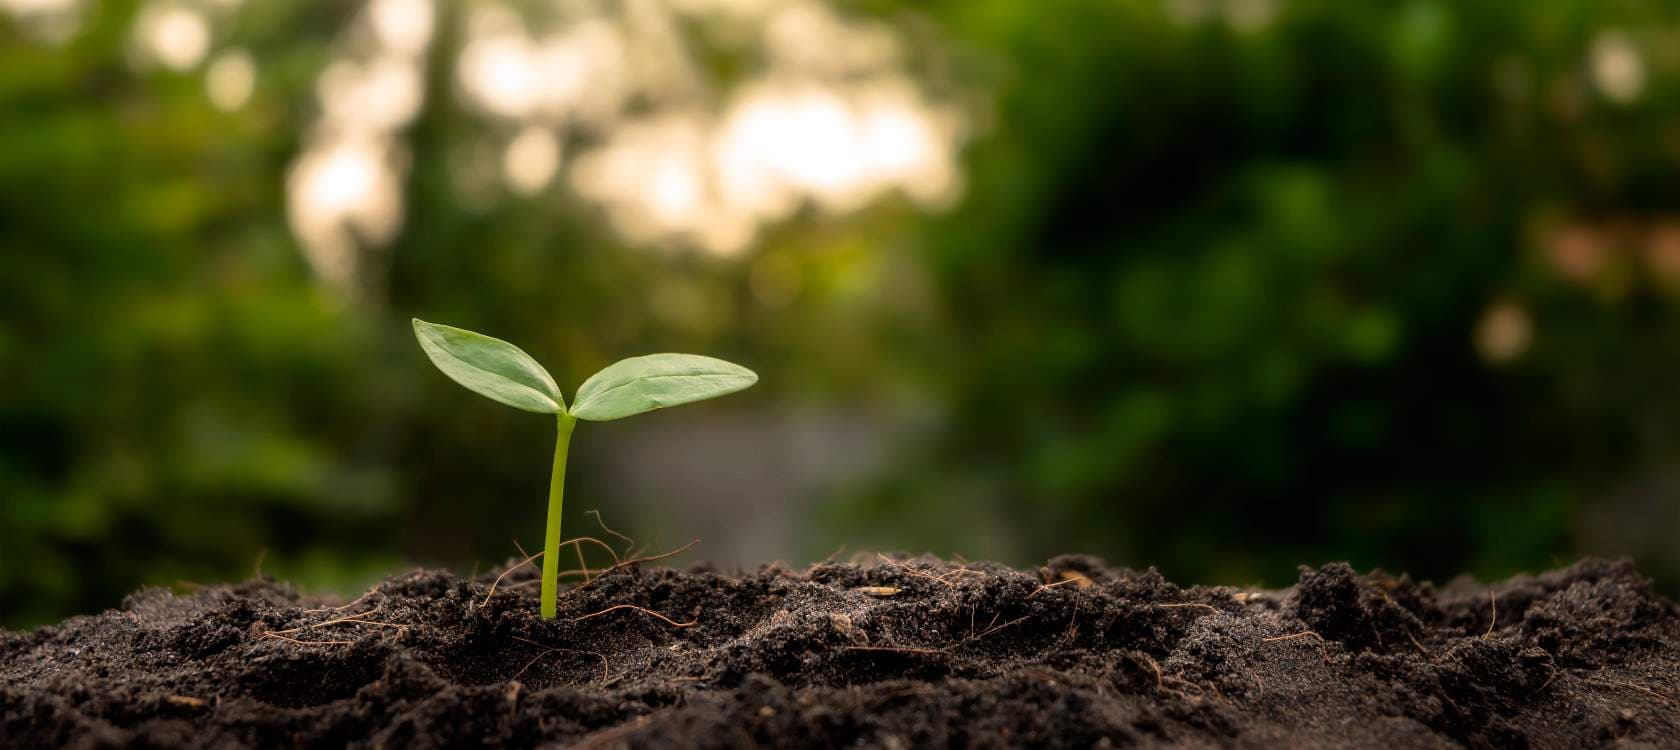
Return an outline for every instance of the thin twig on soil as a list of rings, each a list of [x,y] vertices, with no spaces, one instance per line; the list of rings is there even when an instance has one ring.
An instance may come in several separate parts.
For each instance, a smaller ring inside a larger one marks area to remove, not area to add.
[[[852,591],[870,596],[879,597],[888,597],[896,595],[901,592],[901,588],[889,586],[862,586],[851,589]]]
[[[574,623],[604,615],[618,610],[629,609],[643,613],[661,620],[675,627],[682,628],[692,627],[698,624],[698,620],[679,622],[659,613],[636,605],[626,604],[619,604],[600,611],[581,616],[573,619]]]

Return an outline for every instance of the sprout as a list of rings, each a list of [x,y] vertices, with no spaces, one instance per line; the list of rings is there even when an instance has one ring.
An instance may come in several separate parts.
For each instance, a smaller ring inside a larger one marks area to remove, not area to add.
[[[475,393],[522,410],[556,416],[558,432],[551,475],[541,594],[542,617],[555,617],[558,565],[565,470],[570,437],[577,420],[608,421],[666,407],[703,400],[743,390],[757,382],[757,375],[744,367],[714,358],[685,354],[654,354],[621,360],[589,377],[578,389],[570,409],[551,375],[530,356],[510,343],[470,331],[413,319],[413,326],[419,343],[434,365],[450,378]]]

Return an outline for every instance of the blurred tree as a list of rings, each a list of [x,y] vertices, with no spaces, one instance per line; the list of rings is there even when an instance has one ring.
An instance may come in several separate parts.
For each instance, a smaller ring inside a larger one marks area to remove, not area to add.
[[[1159,565],[1178,579],[1288,582],[1295,564],[1341,558],[1433,576],[1502,574],[1554,564],[1582,549],[1640,557],[1673,585],[1680,567],[1670,543],[1680,528],[1673,477],[1680,401],[1665,383],[1678,355],[1673,267],[1663,265],[1680,177],[1672,125],[1680,61],[1657,51],[1676,31],[1674,14],[1628,3],[1601,17],[1598,4],[1561,1],[1523,4],[1232,2],[1064,3],[1053,13],[1016,3],[953,3],[938,13],[954,36],[994,51],[1013,71],[995,123],[971,160],[970,195],[959,211],[925,229],[951,330],[935,331],[915,349],[935,353],[930,388],[952,394],[951,424],[872,498],[868,518],[834,533],[918,548],[952,518],[977,518],[977,537],[943,537],[941,552],[1006,549],[1023,562],[1070,549],[1101,550],[1126,565]],[[1603,518],[1596,539],[1581,537],[1580,517],[1632,482],[1636,506]]]

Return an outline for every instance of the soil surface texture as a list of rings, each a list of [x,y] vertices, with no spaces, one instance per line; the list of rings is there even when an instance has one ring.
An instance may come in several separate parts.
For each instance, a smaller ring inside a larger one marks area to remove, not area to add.
[[[1680,748],[1680,612],[1624,562],[1586,560],[1564,570],[1487,585],[1461,581],[1443,587],[1336,564],[1302,571],[1297,586],[1280,591],[1175,586],[1157,573],[1111,569],[1088,557],[1060,557],[1030,572],[995,565],[873,556],[853,563],[737,572],[625,565],[563,592],[557,619],[539,618],[533,565],[471,579],[425,570],[388,579],[353,602],[327,601],[267,579],[177,594],[163,589],[139,591],[116,610],[26,632],[0,632],[0,745],[11,747],[880,747],[1317,747]]]

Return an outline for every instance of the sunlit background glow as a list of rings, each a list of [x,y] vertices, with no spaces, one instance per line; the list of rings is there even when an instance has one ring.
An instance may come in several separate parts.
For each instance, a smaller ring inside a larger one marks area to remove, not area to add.
[[[631,3],[618,12],[576,12],[550,24],[534,25],[505,5],[476,5],[467,20],[467,40],[455,68],[463,100],[512,136],[504,147],[503,176],[514,193],[535,194],[563,169],[576,195],[603,207],[614,227],[633,243],[674,243],[728,256],[741,253],[763,227],[810,203],[831,214],[855,211],[894,189],[927,208],[950,204],[960,186],[954,159],[965,135],[959,110],[932,102],[903,74],[899,40],[888,26],[844,17],[817,2],[690,2]],[[680,29],[718,16],[760,31],[736,43],[766,61],[765,70],[727,87],[707,81]]]
[[[87,0],[0,0],[0,10],[10,14],[22,29],[43,41],[51,43],[63,43],[80,30],[86,9]]]
[[[370,0],[338,36],[335,57],[318,75],[313,121],[301,124],[303,147],[285,177],[290,225],[309,264],[326,285],[354,296],[366,254],[388,246],[401,230],[410,155],[405,133],[429,98],[441,96],[483,119],[483,138],[494,153],[506,196],[539,197],[554,183],[570,189],[542,200],[583,200],[597,207],[629,243],[739,256],[770,226],[808,207],[828,216],[845,215],[895,193],[930,211],[950,206],[962,192],[957,155],[972,131],[962,108],[931,97],[906,73],[905,38],[883,21],[845,15],[821,0],[650,0],[622,3],[561,2],[539,8],[492,1],[435,6],[431,0]],[[203,68],[206,96],[215,107],[232,112],[246,105],[258,84],[258,63],[248,51],[219,43],[241,9],[238,0],[146,0],[133,23],[134,65],[181,73]],[[0,7],[45,40],[60,43],[75,35],[81,15],[95,9],[81,0],[0,0]],[[444,50],[454,74],[448,91],[428,91],[423,76],[439,22],[460,25],[460,49]],[[695,57],[699,43],[763,61],[740,80],[712,80]],[[468,158],[457,165],[456,182],[464,204],[484,202],[483,165]]]

